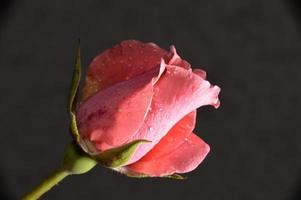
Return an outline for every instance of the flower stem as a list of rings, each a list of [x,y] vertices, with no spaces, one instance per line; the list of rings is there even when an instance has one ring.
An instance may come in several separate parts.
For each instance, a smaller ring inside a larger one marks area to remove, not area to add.
[[[63,169],[59,169],[52,174],[43,181],[30,192],[23,197],[22,200],[35,200],[40,198],[40,197],[54,186],[56,185],[67,176],[71,174],[70,172]]]
[[[66,177],[66,176],[74,174],[83,174],[89,171],[96,166],[97,162],[94,158],[91,157],[80,149],[76,143],[72,142],[65,148],[64,155],[62,166],[59,170],[56,171],[37,186],[30,192],[23,197],[22,200],[36,200]]]

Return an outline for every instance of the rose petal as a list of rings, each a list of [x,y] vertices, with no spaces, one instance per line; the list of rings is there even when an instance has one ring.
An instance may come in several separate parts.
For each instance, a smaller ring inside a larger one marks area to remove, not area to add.
[[[142,124],[149,109],[153,95],[153,85],[158,78],[158,77],[164,70],[162,64],[161,67],[157,67],[150,71],[127,81],[121,82],[98,92],[82,104],[79,108],[77,115],[78,125],[80,133],[84,140],[86,139],[94,145],[98,151],[102,151],[114,147],[121,145],[134,135],[141,125]]]
[[[170,152],[170,150],[174,149],[174,147],[178,146],[182,143],[183,143],[184,139],[190,135],[195,126],[196,118],[196,110],[183,117],[176,125],[173,126],[173,127],[168,133],[166,136],[162,138],[158,144],[147,154],[141,159],[145,160],[148,154],[157,154],[152,156],[153,157],[155,156],[156,158],[162,156],[162,154],[166,154],[166,153]]]
[[[155,93],[153,97],[150,109],[139,131],[128,142],[139,139],[145,139],[153,142],[139,146],[134,154],[128,164],[135,162],[141,158],[155,146],[179,120],[189,113],[201,106],[208,105],[212,105],[217,108],[219,105],[218,95],[220,90],[219,86],[213,86],[207,81],[195,74],[190,70],[179,67],[167,65],[165,72],[157,83],[154,90]]]
[[[191,171],[197,167],[202,161],[206,156],[209,151],[209,146],[202,140],[191,132],[194,127],[195,119],[195,111],[186,116],[173,127],[162,139],[154,148],[138,161],[132,164],[127,166],[123,169],[123,173],[146,174],[150,176],[163,176],[170,175],[176,173],[185,173]]]
[[[120,43],[112,48],[105,51],[101,54],[94,58],[88,69],[86,77],[85,84],[83,88],[82,96],[82,100],[86,100],[86,99],[100,90],[119,82],[130,79],[133,77],[143,73],[153,68],[159,64],[161,59],[167,52],[156,45],[152,43],[144,43],[134,40],[128,40]]]
[[[173,65],[187,69],[191,69],[191,65],[185,60],[180,57],[177,53],[176,49],[174,45],[173,44],[170,48],[170,50],[169,54],[165,56],[167,61],[168,66],[169,65]]]
[[[206,79],[206,71],[205,71],[201,69],[194,69],[193,72],[201,77],[201,78]]]

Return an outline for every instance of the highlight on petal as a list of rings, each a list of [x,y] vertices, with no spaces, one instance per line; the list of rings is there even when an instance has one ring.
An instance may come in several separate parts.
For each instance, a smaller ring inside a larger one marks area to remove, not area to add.
[[[162,71],[162,67],[158,66],[148,72],[129,80],[118,83],[112,86],[100,91],[91,97],[80,106],[77,113],[77,120],[80,133],[82,138],[91,152],[98,153],[94,151],[103,151],[126,143],[128,139],[133,136],[143,123],[149,109],[153,95],[153,85],[154,79],[158,79],[158,77]],[[92,145],[95,148],[91,148]]]
[[[152,43],[143,43],[139,41],[133,40],[128,40],[122,42],[107,50],[102,53],[94,58],[89,67],[87,73],[85,82],[82,93],[82,101],[86,100],[89,97],[94,94],[98,91],[114,84],[130,79],[147,71],[159,65],[161,58],[165,56],[167,53],[165,50]]]
[[[166,65],[163,59],[161,59],[161,62],[159,68],[159,72],[156,78],[155,76],[152,80],[152,84],[155,85],[160,78],[164,72],[166,68]]]
[[[128,142],[139,139],[144,139],[153,142],[138,146],[136,152],[128,163],[129,164],[133,163],[140,159],[156,145],[168,132],[174,125],[186,115],[201,106],[207,105],[211,105],[217,108],[219,105],[218,95],[221,89],[217,86],[212,86],[210,83],[194,73],[190,70],[175,66],[167,65],[165,72],[160,79],[154,86],[154,94],[150,108],[150,109],[142,125],[135,135],[126,142]]]
[[[202,140],[194,134],[192,133],[195,123],[195,111],[187,115],[174,126],[162,139],[154,148],[138,161],[123,168],[122,173],[135,174],[142,174],[150,176],[164,176],[171,175],[175,173],[185,173],[191,171],[197,167],[203,160],[209,152],[209,146]]]

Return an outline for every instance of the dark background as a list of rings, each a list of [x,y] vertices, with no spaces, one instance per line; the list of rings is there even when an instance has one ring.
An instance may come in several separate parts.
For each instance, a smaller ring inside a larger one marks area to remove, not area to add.
[[[105,49],[125,39],[138,39],[144,41],[152,41],[165,48],[172,44],[176,44],[179,54],[195,66],[200,66],[207,71],[208,79],[222,88],[221,99],[221,106],[218,110],[208,107],[199,109],[196,132],[211,145],[211,152],[200,167],[188,174],[188,180],[178,181],[163,179],[136,179],[124,177],[102,167],[97,167],[85,175],[69,177],[58,186],[45,195],[43,199],[133,199],[158,200],[163,199],[242,200],[301,200],[301,156],[300,85],[301,43],[300,38],[301,26],[300,3],[296,1],[260,0],[221,0],[125,1],[72,1],[74,0],[36,1],[8,1],[2,2],[0,13],[0,125],[1,136],[0,145],[1,156],[0,163],[0,199],[17,199],[59,166],[62,152],[65,146],[71,139],[68,132],[68,117],[66,111],[66,99],[74,60],[77,38],[81,37],[83,64],[85,69],[93,57]]]

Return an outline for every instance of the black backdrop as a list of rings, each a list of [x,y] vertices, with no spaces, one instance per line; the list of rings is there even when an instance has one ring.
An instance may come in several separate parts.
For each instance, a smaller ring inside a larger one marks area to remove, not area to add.
[[[257,0],[221,0],[125,1],[99,1],[63,1],[59,0],[47,1],[34,0],[30,1],[8,1],[1,5],[0,36],[0,129],[1,133],[0,152],[1,199],[16,199],[29,190],[50,172],[59,165],[63,148],[70,140],[66,110],[67,93],[74,60],[76,41],[79,36],[82,42],[83,66],[87,66],[93,57],[105,49],[125,39],[138,39],[144,41],[152,41],[165,48],[174,43],[180,54],[195,66],[200,66],[207,71],[209,80],[222,88],[220,109],[216,110],[210,107],[201,108],[198,113],[198,121],[196,132],[211,145],[211,152],[199,168],[188,175],[188,180],[178,181],[163,179],[133,179],[122,176],[100,167],[84,175],[67,178],[60,185],[45,195],[44,199],[144,199],[149,200],[158,199],[249,200],[289,200],[300,199],[301,175],[300,93],[301,36],[300,5],[297,1]]]

